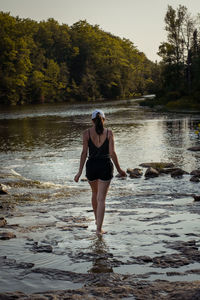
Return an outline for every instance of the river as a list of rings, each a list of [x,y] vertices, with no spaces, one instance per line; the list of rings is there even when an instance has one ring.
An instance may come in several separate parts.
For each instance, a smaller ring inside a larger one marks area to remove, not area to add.
[[[184,280],[187,272],[187,281],[200,280],[200,274],[193,269],[200,269],[200,263],[193,258],[189,263],[175,265],[168,263],[165,267],[155,263],[157,258],[162,256],[166,258],[177,252],[176,243],[194,243],[199,246],[199,232],[200,210],[199,202],[194,202],[192,194],[200,194],[200,183],[190,182],[190,175],[185,175],[181,178],[175,180],[169,174],[146,180],[144,176],[138,179],[128,177],[124,180],[114,177],[107,198],[104,228],[108,233],[100,240],[96,237],[94,219],[90,202],[90,190],[87,182],[83,180],[77,184],[73,180],[79,166],[82,138],[82,132],[91,125],[91,112],[96,108],[101,108],[106,114],[106,126],[114,132],[116,150],[122,169],[137,168],[143,162],[170,162],[188,172],[200,168],[200,153],[188,151],[189,147],[199,145],[200,141],[195,131],[200,119],[200,114],[160,113],[139,106],[136,100],[120,100],[97,103],[61,104],[50,104],[4,108],[0,112],[0,152],[1,182],[7,187],[9,194],[0,196],[3,205],[0,211],[0,216],[6,218],[7,226],[0,231],[13,231],[17,237],[9,240],[0,240],[0,292],[19,290],[25,292],[37,292],[70,288],[75,289],[83,285],[83,281],[75,279],[75,274],[107,273],[133,275],[138,279],[147,278],[147,280],[165,279],[171,281]],[[152,261],[138,258],[142,257],[156,258]],[[172,272],[178,268],[179,274]],[[85,178],[85,170],[81,178]],[[140,168],[145,172],[146,168]]]

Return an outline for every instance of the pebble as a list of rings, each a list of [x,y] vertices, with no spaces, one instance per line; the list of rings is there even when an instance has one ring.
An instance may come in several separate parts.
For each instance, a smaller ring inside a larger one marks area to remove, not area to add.
[[[3,217],[1,217],[0,220],[0,227],[5,227],[7,223],[6,219]]]
[[[0,194],[8,194],[7,187],[5,185],[1,184],[0,185]]]

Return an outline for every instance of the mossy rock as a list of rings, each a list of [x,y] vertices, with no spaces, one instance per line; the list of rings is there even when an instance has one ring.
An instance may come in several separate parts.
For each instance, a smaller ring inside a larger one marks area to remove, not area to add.
[[[173,163],[165,162],[153,162],[149,163],[143,163],[139,165],[142,167],[147,168],[151,167],[155,169],[160,170],[167,168],[173,168],[174,166],[174,164]]]

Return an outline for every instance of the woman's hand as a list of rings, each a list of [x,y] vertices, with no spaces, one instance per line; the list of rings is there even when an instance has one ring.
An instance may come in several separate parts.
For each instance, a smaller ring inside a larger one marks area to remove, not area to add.
[[[79,172],[75,175],[74,180],[76,182],[78,182],[81,175],[81,172]]]
[[[118,171],[121,177],[127,177],[127,175],[125,171],[121,169],[118,170]]]

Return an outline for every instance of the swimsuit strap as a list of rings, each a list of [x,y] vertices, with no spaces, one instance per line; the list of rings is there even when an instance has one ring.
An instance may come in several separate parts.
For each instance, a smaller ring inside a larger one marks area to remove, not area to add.
[[[90,130],[88,129],[89,139],[90,137]]]

